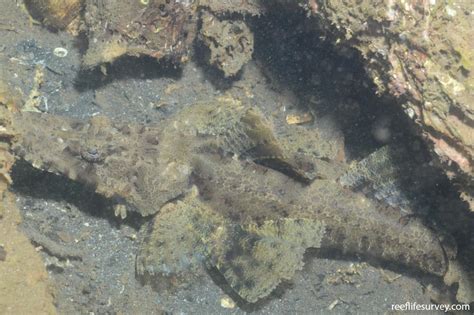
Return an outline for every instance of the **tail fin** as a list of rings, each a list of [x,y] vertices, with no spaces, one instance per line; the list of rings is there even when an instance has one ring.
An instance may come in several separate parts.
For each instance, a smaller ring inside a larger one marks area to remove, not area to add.
[[[343,186],[351,188],[355,190],[366,190],[377,199],[393,207],[399,208],[405,212],[412,212],[412,209],[418,208],[431,197],[429,197],[440,176],[429,164],[429,160],[419,152],[412,152],[407,147],[389,145],[381,148],[360,161],[352,165],[347,172],[340,177],[339,181]]]

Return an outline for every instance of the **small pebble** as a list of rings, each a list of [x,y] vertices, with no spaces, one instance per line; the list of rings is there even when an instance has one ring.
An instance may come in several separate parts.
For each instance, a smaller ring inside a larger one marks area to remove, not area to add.
[[[57,234],[60,239],[65,243],[70,243],[74,241],[74,239],[70,233],[63,231],[58,231]]]
[[[235,303],[230,297],[226,296],[222,298],[221,299],[220,301],[221,307],[228,309],[232,309],[236,307],[236,305]]]
[[[451,6],[446,6],[445,9],[448,16],[453,17],[457,15],[457,14],[456,10],[450,7]]]
[[[331,303],[328,307],[328,310],[333,310],[336,306],[337,305],[339,304],[339,300],[337,299]]]
[[[287,124],[292,125],[299,124],[297,125],[311,123],[313,120],[314,119],[311,113],[304,113],[300,115],[294,114],[290,114],[286,116],[286,120]]]

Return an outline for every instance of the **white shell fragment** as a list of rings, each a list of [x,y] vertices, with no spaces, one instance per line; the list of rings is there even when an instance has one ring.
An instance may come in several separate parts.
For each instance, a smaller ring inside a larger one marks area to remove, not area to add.
[[[236,307],[236,305],[235,303],[230,297],[226,296],[222,298],[221,299],[220,301],[221,307],[228,309],[232,309]]]
[[[60,57],[58,58],[63,58],[67,56],[68,54],[68,50],[62,47],[58,47],[56,48],[55,48],[53,52],[55,56]]]

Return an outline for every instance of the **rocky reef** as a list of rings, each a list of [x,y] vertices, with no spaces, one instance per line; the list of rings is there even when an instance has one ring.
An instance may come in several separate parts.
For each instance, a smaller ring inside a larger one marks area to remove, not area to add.
[[[243,1],[238,0],[218,1],[209,0],[189,1],[67,1],[58,6],[55,1],[50,0],[30,1],[26,4],[33,16],[56,28],[64,28],[79,17],[80,7],[84,11],[81,29],[88,35],[89,48],[84,57],[84,65],[93,66],[106,62],[111,62],[123,55],[147,55],[157,58],[168,57],[179,62],[187,60],[193,41],[197,35],[198,13],[203,9],[200,36],[210,51],[209,62],[221,70],[227,76],[233,76],[252,55],[253,37],[242,20],[242,16],[257,16],[277,10],[298,11],[305,10],[315,32],[330,37],[336,46],[357,48],[363,58],[367,72],[376,86],[377,94],[391,94],[415,123],[448,175],[460,186],[462,197],[473,207],[473,186],[474,134],[472,127],[474,119],[472,104],[474,85],[472,75],[474,64],[473,45],[470,39],[474,29],[472,16],[474,8],[471,2],[452,3],[448,1],[422,1],[386,0],[377,2],[348,0],[321,1],[315,0]],[[224,30],[225,36],[213,35],[212,25],[218,26],[219,31]],[[230,19],[220,21],[223,17],[238,13]]]
[[[158,123],[114,120],[94,113],[89,120],[35,112],[43,100],[37,92],[43,82],[43,70],[62,75],[43,60],[36,61],[33,89],[21,112],[12,107],[11,93],[0,89],[0,182],[5,186],[11,182],[9,171],[14,160],[12,153],[38,169],[56,174],[84,184],[113,204],[116,216],[124,220],[131,211],[149,220],[139,232],[143,241],[136,260],[138,276],[156,281],[155,277],[177,277],[183,280],[201,265],[216,269],[236,294],[246,302],[255,303],[267,297],[281,283],[292,278],[303,265],[303,254],[310,248],[333,250],[371,262],[401,266],[441,279],[456,292],[458,302],[474,302],[473,276],[467,251],[471,245],[462,244],[460,253],[451,231],[417,218],[421,207],[445,207],[426,200],[436,194],[429,182],[439,175],[425,156],[404,161],[409,152],[399,142],[384,147],[349,165],[344,160],[344,140],[341,134],[321,134],[317,115],[288,115],[286,120],[273,120],[277,108],[264,112],[244,85],[241,100],[224,93],[198,102],[189,100],[168,112],[163,102],[157,107],[166,118]],[[107,77],[106,63],[116,63],[128,56],[170,60],[173,65],[183,64],[193,56],[194,43],[207,48],[207,64],[219,70],[218,78],[237,84],[244,65],[251,60],[255,41],[253,25],[258,16],[277,12],[297,12],[305,19],[294,32],[324,37],[338,49],[356,48],[378,95],[395,100],[430,146],[431,152],[472,209],[474,140],[472,127],[474,119],[472,69],[474,63],[471,38],[474,7],[470,4],[430,1],[411,2],[400,0],[363,1],[343,0],[218,1],[132,0],[91,0],[75,1],[32,0],[24,2],[32,16],[49,28],[82,35],[86,43],[78,69],[87,72],[99,67]],[[300,125],[311,122],[311,129]]]
[[[474,33],[473,11],[474,6],[473,2],[385,0],[376,2],[344,0],[324,1],[313,0],[309,1],[280,1],[284,5],[290,7],[296,3],[307,10],[309,17],[315,20],[318,29],[328,32],[336,45],[355,47],[364,59],[365,67],[376,86],[379,94],[388,93],[396,98],[407,114],[420,128],[420,132],[430,144],[446,172],[456,182],[460,183],[462,195],[474,211],[473,191],[474,132],[473,128],[474,114],[473,104],[474,94],[474,47],[471,38]]]

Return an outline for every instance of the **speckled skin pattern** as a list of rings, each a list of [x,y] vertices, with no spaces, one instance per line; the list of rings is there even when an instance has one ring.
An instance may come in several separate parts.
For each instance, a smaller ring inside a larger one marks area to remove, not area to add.
[[[440,276],[446,273],[448,261],[447,252],[439,240],[437,234],[415,219],[402,223],[400,213],[383,207],[378,203],[342,187],[335,178],[326,178],[332,171],[325,170],[331,163],[315,158],[301,163],[301,159],[288,150],[293,147],[284,144],[285,140],[276,137],[271,124],[259,110],[242,104],[237,100],[223,97],[214,102],[197,104],[187,108],[160,126],[144,126],[125,123],[114,123],[104,117],[96,116],[86,123],[51,115],[24,112],[14,116],[13,127],[18,136],[13,148],[16,154],[38,168],[66,176],[92,186],[100,194],[145,216],[158,213],[145,230],[148,234],[137,259],[138,274],[181,274],[202,262],[216,267],[237,293],[248,302],[255,302],[271,293],[281,280],[291,278],[302,265],[302,257],[306,249],[312,247],[328,248],[359,255],[367,259],[395,263]],[[297,165],[309,163],[325,177],[311,177]]]

